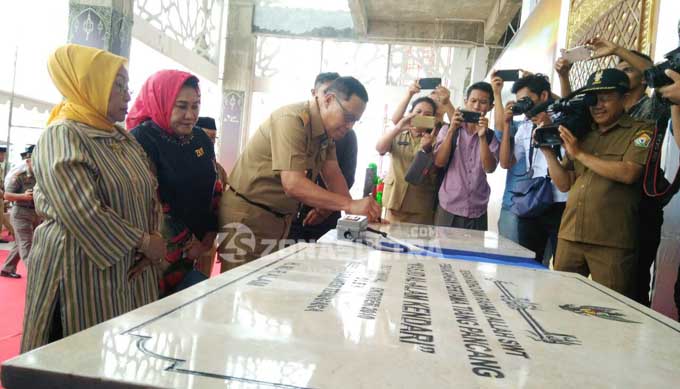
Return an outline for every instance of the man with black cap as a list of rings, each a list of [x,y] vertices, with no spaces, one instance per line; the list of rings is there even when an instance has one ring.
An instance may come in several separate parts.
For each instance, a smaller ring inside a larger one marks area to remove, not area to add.
[[[196,126],[201,128],[209,137],[213,145],[215,145],[217,137],[217,132],[215,119],[211,117],[199,117]],[[227,184],[227,179],[228,175],[222,166],[218,163],[217,164],[218,176],[224,188]]]
[[[651,123],[634,119],[624,112],[629,85],[628,76],[619,69],[605,69],[593,73],[580,93],[594,94],[594,104],[588,108],[593,121],[592,129],[579,140],[566,128],[560,125],[559,132],[568,156],[562,165],[552,153],[546,153],[551,177],[560,190],[570,190],[560,229],[554,270],[577,272],[585,276],[592,275],[593,280],[623,294],[631,295],[632,278],[636,263],[638,217],[641,192],[640,181],[649,151],[653,131]]]
[[[216,251],[216,246],[213,245],[213,249],[203,254],[197,262],[197,268],[206,276],[210,277],[214,263]],[[196,126],[201,128],[210,139],[213,145],[215,145],[217,137],[217,131],[215,118],[209,117],[199,117]],[[216,166],[218,177],[223,189],[226,187],[228,175],[219,162],[216,162]]]
[[[15,233],[15,241],[0,273],[1,277],[20,278],[20,275],[16,273],[17,264],[20,258],[26,261],[29,255],[32,245],[33,233],[40,221],[36,213],[33,198],[33,189],[36,183],[33,173],[31,158],[34,146],[30,145],[20,154],[26,165],[26,169],[18,172],[11,178],[4,194],[4,198],[9,201],[13,201],[14,205],[10,212],[10,217]]]

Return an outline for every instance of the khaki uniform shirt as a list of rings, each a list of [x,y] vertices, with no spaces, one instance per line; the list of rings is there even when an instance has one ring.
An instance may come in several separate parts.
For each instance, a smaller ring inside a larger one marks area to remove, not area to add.
[[[7,192],[17,194],[22,194],[29,190],[33,190],[36,184],[36,180],[34,175],[30,175],[25,170],[24,172],[18,173],[13,176],[8,184]],[[24,207],[29,208],[34,208],[34,201],[21,201],[15,201],[15,205]]]
[[[578,161],[572,161],[577,178],[569,193],[567,204],[563,215],[559,234],[559,238],[571,241],[628,249],[635,248],[637,244],[638,212],[641,190],[639,181],[631,185],[620,183],[598,175]],[[652,123],[636,120],[625,114],[614,127],[603,133],[595,129],[589,132],[581,142],[581,148],[585,152],[607,161],[629,161],[644,166],[650,149],[652,134]]]
[[[281,214],[294,214],[298,210],[299,202],[285,194],[281,181],[281,171],[298,171],[307,172],[310,179],[315,180],[326,160],[336,160],[335,144],[325,133],[318,106],[314,101],[309,101],[285,106],[273,112],[270,116],[257,130],[242,153],[229,177],[229,183],[232,189],[252,202],[264,205]]]
[[[393,140],[389,151],[391,155],[391,165],[389,173],[385,180],[385,185],[383,197],[383,204],[387,209],[410,213],[422,213],[433,212],[437,179],[435,166],[431,168],[430,173],[420,185],[412,185],[405,180],[405,176],[418,151],[421,150],[421,143],[422,137],[413,137],[410,131],[406,130],[397,135]]]

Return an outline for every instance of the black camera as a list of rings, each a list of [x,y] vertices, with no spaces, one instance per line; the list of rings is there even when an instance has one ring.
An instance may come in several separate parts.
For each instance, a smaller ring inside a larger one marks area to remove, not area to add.
[[[644,77],[649,88],[657,88],[672,84],[673,80],[667,76],[664,72],[667,68],[680,73],[680,46],[674,50],[664,55],[665,61],[657,64],[652,67],[645,70],[644,73]]]
[[[558,129],[561,124],[572,132],[577,139],[581,139],[591,128],[592,122],[592,118],[589,111],[589,107],[596,105],[597,101],[596,94],[586,94],[580,94],[558,100],[547,106],[547,112],[551,114],[553,121],[552,125],[547,126],[536,129],[534,137],[534,145],[538,147],[551,146],[557,146],[562,144]]]
[[[460,112],[461,112],[463,118],[463,122],[466,123],[477,123],[479,122],[481,117],[481,113],[472,111],[461,110]]]
[[[518,102],[515,102],[511,109],[513,114],[515,115],[519,115],[527,113],[527,112],[533,108],[534,104],[532,100],[527,96],[526,96],[516,101]]]

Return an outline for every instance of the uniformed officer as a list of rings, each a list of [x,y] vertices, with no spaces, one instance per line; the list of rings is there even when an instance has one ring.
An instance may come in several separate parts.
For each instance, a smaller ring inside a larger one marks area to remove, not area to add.
[[[420,97],[412,103],[411,111],[398,122],[393,129],[383,134],[377,143],[376,149],[381,156],[389,151],[391,158],[390,171],[386,177],[383,198],[383,203],[387,210],[387,219],[391,222],[405,222],[430,225],[434,223],[434,204],[437,187],[436,171],[434,165],[418,186],[405,181],[406,173],[420,150],[431,155],[437,134],[433,129],[417,128],[411,125],[410,121],[416,116],[434,116],[437,109],[435,101],[428,97]]]
[[[1,276],[12,278],[20,278],[21,276],[15,272],[19,259],[27,260],[32,246],[33,233],[40,221],[36,213],[33,198],[33,189],[36,183],[32,168],[31,157],[34,146],[30,144],[21,155],[27,166],[26,169],[18,172],[11,178],[4,194],[6,200],[15,202],[10,212],[11,221],[15,231],[15,241],[0,273]]]
[[[301,202],[315,208],[310,213],[326,213],[321,210],[344,211],[350,214],[367,215],[371,221],[380,217],[380,206],[372,199],[351,200],[347,185],[336,160],[334,140],[342,138],[362,116],[368,99],[367,92],[361,83],[353,77],[340,77],[332,83],[323,96],[317,96],[305,102],[285,106],[273,112],[252,137],[237,162],[229,177],[230,187],[221,198],[220,219],[224,224],[221,229],[220,257],[222,261],[222,271],[226,271],[277,249],[288,233],[292,219]],[[320,173],[329,190],[323,189],[313,182]]]
[[[302,205],[293,220],[286,244],[292,244],[303,241],[308,242],[316,241],[329,231],[335,228],[342,212],[325,210],[314,212],[310,217],[309,213],[313,209],[308,206]],[[335,141],[336,159],[349,189],[351,189],[354,183],[356,170],[358,149],[357,138],[354,130],[350,129],[344,137]],[[324,72],[317,75],[310,95],[322,97],[328,88],[340,75],[335,72]],[[316,181],[317,185],[326,188],[322,178],[318,177]]]
[[[597,103],[589,108],[594,123],[593,128],[579,140],[562,125],[559,132],[569,157],[562,166],[553,154],[546,151],[551,177],[560,190],[570,192],[560,227],[559,238],[554,266],[556,270],[576,272],[586,276],[590,274],[593,280],[621,293],[630,295],[632,278],[636,263],[637,234],[640,196],[640,180],[648,154],[652,136],[652,123],[633,119],[625,113],[625,100],[629,87],[629,80],[625,73],[617,69],[605,69],[592,74],[581,92],[595,94]]]
[[[8,232],[13,236],[13,229],[8,219],[5,214],[5,209],[3,197],[4,195],[5,164],[5,159],[7,148],[6,146],[0,146],[0,233],[3,226],[7,228]],[[0,238],[0,243],[6,243],[8,242]]]

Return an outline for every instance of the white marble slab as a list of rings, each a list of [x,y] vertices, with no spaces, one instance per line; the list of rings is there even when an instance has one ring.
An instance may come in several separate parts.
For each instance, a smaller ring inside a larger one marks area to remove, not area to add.
[[[446,249],[482,254],[487,254],[503,256],[509,256],[527,259],[533,259],[536,255],[531,251],[508,239],[492,231],[481,231],[406,223],[398,223],[382,224],[374,223],[369,227],[385,232],[391,237],[404,242],[422,247],[426,246],[437,249]],[[335,230],[331,230],[321,238],[319,242],[330,242],[337,241]]]
[[[185,291],[6,362],[2,368],[3,385],[9,389],[48,387],[79,388],[120,388],[134,386],[156,388],[473,388],[671,388],[680,383],[680,325],[578,275],[464,261],[450,261],[328,244],[299,244],[214,278]]]

